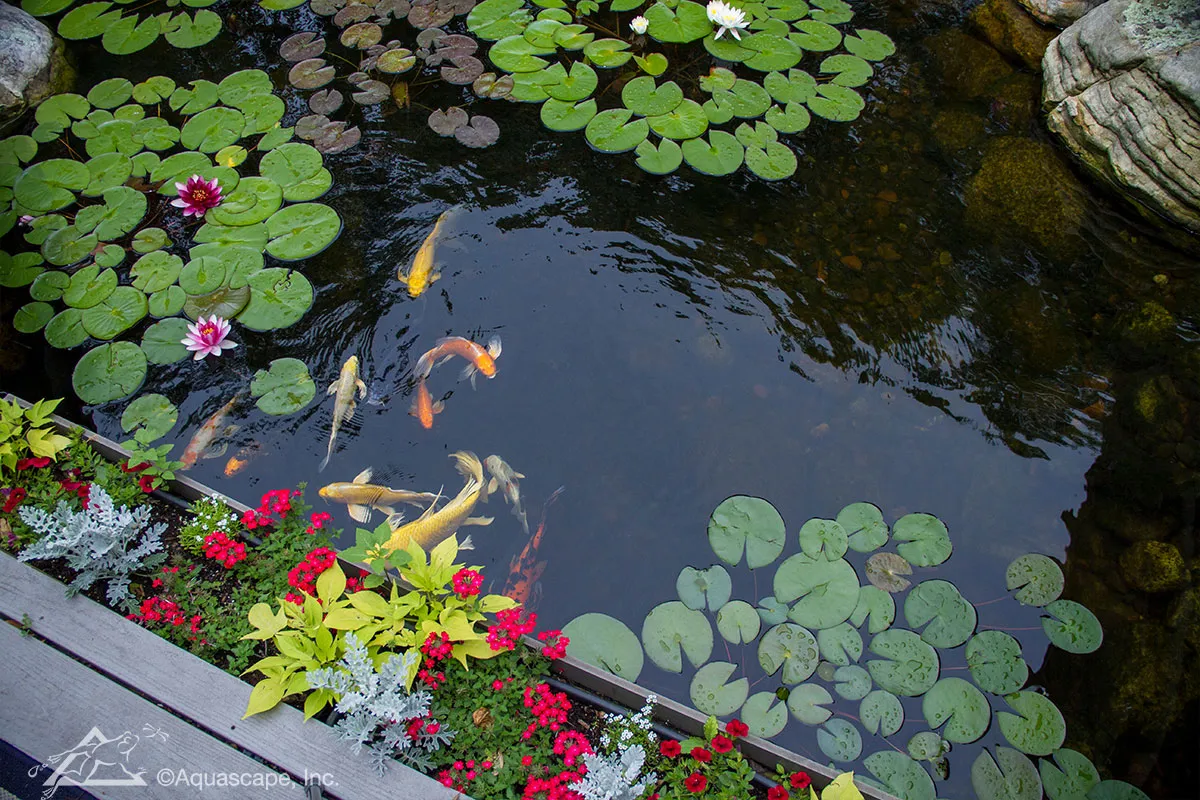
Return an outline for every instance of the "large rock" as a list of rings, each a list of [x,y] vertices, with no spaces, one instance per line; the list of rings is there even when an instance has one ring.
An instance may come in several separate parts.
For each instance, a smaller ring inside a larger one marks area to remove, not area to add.
[[[970,13],[970,22],[987,41],[1003,54],[1030,69],[1039,69],[1046,48],[1056,35],[1056,31],[1036,22],[1016,0],[985,0]]]
[[[1109,0],[1072,25],[1051,43],[1043,60],[1043,107],[1049,112],[1048,125],[1089,169],[1146,209],[1200,234],[1200,40],[1187,43],[1139,39],[1124,15],[1132,0]]]
[[[1035,17],[1042,22],[1060,27],[1066,27],[1084,16],[1094,8],[1102,4],[1106,0],[1020,0],[1021,4]]]
[[[65,89],[71,78],[70,71],[66,63],[63,42],[57,39],[46,26],[25,12],[4,2],[0,2],[0,133],[10,126],[26,109],[34,106],[50,95]]]

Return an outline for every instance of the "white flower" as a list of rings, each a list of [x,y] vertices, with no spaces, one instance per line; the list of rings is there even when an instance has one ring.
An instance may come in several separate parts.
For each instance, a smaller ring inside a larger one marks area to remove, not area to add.
[[[708,19],[719,28],[714,38],[718,39],[727,31],[731,32],[734,38],[740,41],[740,35],[739,30],[748,27],[744,11],[734,7],[720,0],[711,0],[706,7]]]
[[[643,16],[637,16],[630,21],[630,27],[635,33],[640,35],[645,33],[648,27],[648,20]]]

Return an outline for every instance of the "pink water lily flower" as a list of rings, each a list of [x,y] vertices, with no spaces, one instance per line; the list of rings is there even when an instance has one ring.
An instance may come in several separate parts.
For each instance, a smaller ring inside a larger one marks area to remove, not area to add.
[[[214,315],[207,319],[202,316],[195,323],[188,325],[188,335],[180,341],[190,351],[195,351],[194,360],[199,360],[211,354],[217,356],[221,355],[222,350],[236,348],[238,344],[226,340],[231,328],[229,322],[218,316]]]
[[[217,179],[207,180],[195,173],[186,183],[175,182],[175,186],[178,192],[178,198],[172,201],[171,205],[184,209],[183,216],[194,215],[202,218],[207,210],[218,206],[222,201],[222,193]]]

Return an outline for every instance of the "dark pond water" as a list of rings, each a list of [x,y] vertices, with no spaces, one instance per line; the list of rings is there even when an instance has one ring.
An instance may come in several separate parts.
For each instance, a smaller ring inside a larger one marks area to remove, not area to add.
[[[567,487],[547,516],[540,610],[543,623],[560,626],[584,611],[606,611],[637,631],[651,607],[673,598],[679,569],[714,563],[705,534],[709,512],[731,493],[757,494],[776,504],[792,537],[803,522],[863,499],[879,505],[889,523],[910,510],[934,513],[949,526],[955,555],[923,576],[953,580],[975,603],[1003,596],[1006,564],[1023,552],[1043,552],[1066,563],[1067,596],[1090,605],[1109,626],[1109,642],[1092,656],[1049,655],[1040,629],[1019,633],[1033,677],[1067,713],[1069,745],[1157,797],[1184,796],[1196,782],[1195,590],[1138,594],[1116,564],[1135,538],[1168,539],[1189,558],[1195,493],[1196,303],[1194,260],[1161,244],[1141,220],[1070,170],[1035,118],[1038,76],[1017,70],[972,37],[954,4],[906,2],[860,11],[856,22],[890,32],[901,48],[873,80],[868,108],[855,124],[816,123],[803,135],[796,178],[770,185],[744,177],[647,176],[628,157],[593,154],[579,134],[550,135],[527,106],[491,105],[503,133],[497,147],[472,152],[432,135],[419,108],[368,118],[358,148],[328,159],[337,184],[327,198],[347,223],[340,240],[301,267],[319,292],[315,306],[299,325],[269,335],[239,331],[242,347],[219,361],[153,369],[147,389],[166,393],[182,410],[177,445],[274,357],[301,357],[323,390],[351,354],[383,405],[362,404],[325,473],[316,471],[328,439],[331,401],[321,399],[296,416],[267,418],[246,402],[235,414],[241,427],[227,453],[256,442],[263,453],[235,478],[223,477],[224,458],[200,462],[191,475],[251,504],[267,489],[349,479],[368,465],[389,485],[455,492],[460,484],[447,456],[457,450],[500,454],[520,472],[531,524],[554,488]],[[247,10],[228,37],[181,60],[165,49],[120,62],[82,48],[84,74],[215,79],[241,67],[263,67],[283,86],[282,17]],[[498,375],[473,391],[447,368],[435,372],[430,387],[447,405],[429,432],[409,416],[406,372],[435,339],[447,334],[504,340]],[[493,506],[494,525],[472,529],[477,562],[499,583],[527,540],[504,506]],[[415,300],[396,279],[443,211],[459,208],[445,242],[441,280]],[[68,396],[72,354],[28,352],[23,370],[4,379],[27,395]],[[1009,601],[979,608],[981,625],[1036,628],[1039,616]],[[955,753],[943,797],[968,796],[973,744]],[[823,761],[812,730],[792,721],[777,741]],[[687,681],[647,666],[641,683],[685,700]],[[117,435],[120,406],[83,410],[100,432]],[[754,602],[770,575],[735,583],[735,596]],[[924,723],[910,722],[892,741],[900,748]],[[354,528],[342,507],[330,507],[340,525]],[[995,724],[982,743],[1004,743]],[[866,754],[888,746],[867,736]],[[960,647],[944,663],[963,665]]]

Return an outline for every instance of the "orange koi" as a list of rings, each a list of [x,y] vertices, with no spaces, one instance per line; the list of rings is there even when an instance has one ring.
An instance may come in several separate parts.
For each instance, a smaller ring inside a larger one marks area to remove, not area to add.
[[[442,412],[445,404],[441,401],[434,402],[423,377],[418,377],[416,394],[411,407],[410,414],[418,419],[422,427],[426,429],[432,428],[435,415]]]
[[[566,488],[560,486],[548,499],[544,506],[540,524],[519,555],[513,558],[510,563],[510,571],[502,594],[514,600],[531,611],[540,595],[540,586],[538,582],[548,562],[537,560],[538,551],[545,529],[547,509]]]
[[[202,455],[207,458],[219,457],[224,454],[227,448],[227,442],[213,448],[214,441],[220,437],[227,436],[236,431],[238,426],[234,425],[223,426],[223,422],[240,397],[240,393],[236,395],[209,418],[205,422],[189,442],[181,458],[181,469],[190,469]]]
[[[501,341],[499,336],[492,337],[485,348],[465,338],[455,336],[438,339],[434,347],[421,356],[414,368],[414,374],[419,378],[427,378],[436,364],[443,363],[456,355],[461,356],[469,362],[463,371],[460,379],[470,379],[474,389],[476,373],[481,373],[490,379],[496,375],[497,369],[495,361],[501,354]]]
[[[225,466],[224,471],[224,477],[232,477],[244,470],[252,460],[263,454],[265,450],[259,442],[255,441],[240,449],[234,456],[230,457]]]

